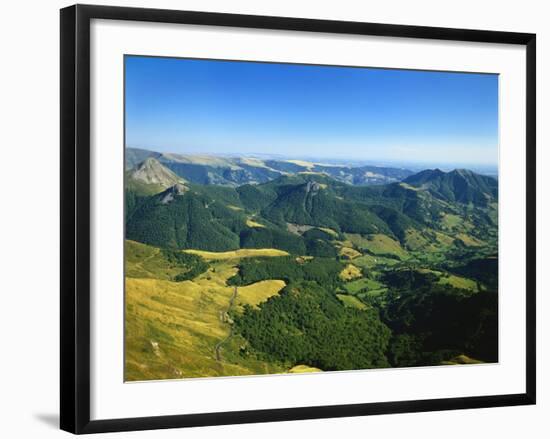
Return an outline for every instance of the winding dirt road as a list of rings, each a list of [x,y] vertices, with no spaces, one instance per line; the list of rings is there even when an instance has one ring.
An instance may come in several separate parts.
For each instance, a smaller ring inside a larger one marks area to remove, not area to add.
[[[216,361],[221,362],[222,361],[221,352],[222,347],[224,343],[226,343],[233,335],[233,327],[231,327],[230,332],[227,337],[222,340],[216,344],[215,349]],[[238,293],[237,287],[235,285],[233,293],[229,301],[228,309],[224,312],[227,314],[229,313],[234,303]]]

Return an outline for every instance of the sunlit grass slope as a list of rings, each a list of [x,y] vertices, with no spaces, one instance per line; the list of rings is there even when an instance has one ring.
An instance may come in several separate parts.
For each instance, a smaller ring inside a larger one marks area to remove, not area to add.
[[[343,294],[337,294],[338,299],[346,306],[348,307],[360,309],[366,309],[367,305],[357,298],[357,297],[349,295]]]
[[[231,329],[229,314],[231,300],[234,294],[234,287],[226,286],[226,281],[237,272],[235,261],[211,260],[209,270],[190,281],[176,282],[167,280],[172,275],[156,264],[155,260],[161,257],[158,249],[141,244],[127,243],[125,309],[125,380],[130,381],[140,380],[259,374],[284,372],[289,368],[239,355],[239,350],[246,342],[240,337],[230,337]],[[238,307],[245,303],[254,306],[279,292],[286,285],[281,280],[269,280],[238,288],[233,306]],[[216,354],[216,347],[222,342],[219,359]]]
[[[322,370],[317,368],[305,365],[297,365],[293,367],[287,372],[294,373],[307,373],[322,372]]]
[[[360,269],[355,266],[351,264],[349,264],[340,272],[339,276],[342,280],[347,281],[361,277],[362,274]]]
[[[386,235],[380,234],[375,234],[364,236],[357,234],[346,234],[346,237],[356,246],[360,249],[365,249],[371,252],[372,254],[377,255],[391,254],[403,259],[408,256],[406,251],[401,246],[399,242]]]
[[[264,280],[245,286],[238,288],[238,294],[236,300],[236,305],[240,307],[246,304],[253,306],[257,306],[258,304],[267,300],[268,298],[277,294],[286,286],[285,282],[281,280]]]
[[[286,251],[275,249],[269,249],[241,249],[232,251],[220,252],[213,252],[197,250],[184,250],[185,252],[203,257],[206,260],[223,260],[243,258],[254,257],[265,257],[286,256],[290,255]]]

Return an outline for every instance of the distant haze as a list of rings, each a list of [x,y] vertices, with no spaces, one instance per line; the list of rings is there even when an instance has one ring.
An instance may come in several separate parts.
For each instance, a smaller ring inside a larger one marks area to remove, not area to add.
[[[126,146],[183,154],[200,153],[231,155],[278,155],[290,158],[312,158],[331,161],[361,161],[421,168],[439,166],[443,168],[468,167],[495,173],[498,161],[498,75],[488,74],[455,73],[247,62],[238,62],[127,56],[125,60]]]

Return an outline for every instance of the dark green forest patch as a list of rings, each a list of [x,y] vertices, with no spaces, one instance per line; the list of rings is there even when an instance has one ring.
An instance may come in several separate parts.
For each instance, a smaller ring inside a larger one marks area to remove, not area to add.
[[[278,295],[259,305],[259,310],[246,306],[243,314],[235,317],[235,328],[249,343],[254,352],[269,359],[294,364],[306,364],[325,370],[347,370],[389,367],[385,354],[390,340],[390,330],[380,320],[376,311],[370,310],[361,310],[345,306],[332,294],[317,284],[306,282],[300,282],[289,285]]]
[[[263,280],[274,279],[279,279],[289,283],[303,280],[315,282],[326,287],[335,287],[341,284],[340,273],[345,265],[335,259],[321,258],[306,259],[289,256],[290,257],[266,258],[252,258],[241,261],[238,266],[238,273],[227,281],[229,285],[246,285]]]

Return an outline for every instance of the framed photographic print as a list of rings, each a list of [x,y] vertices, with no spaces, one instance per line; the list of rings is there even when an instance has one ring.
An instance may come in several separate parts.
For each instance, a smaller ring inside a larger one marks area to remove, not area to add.
[[[163,10],[76,5],[61,10],[61,428],[74,433],[84,433],[535,404],[535,40],[534,34]]]

